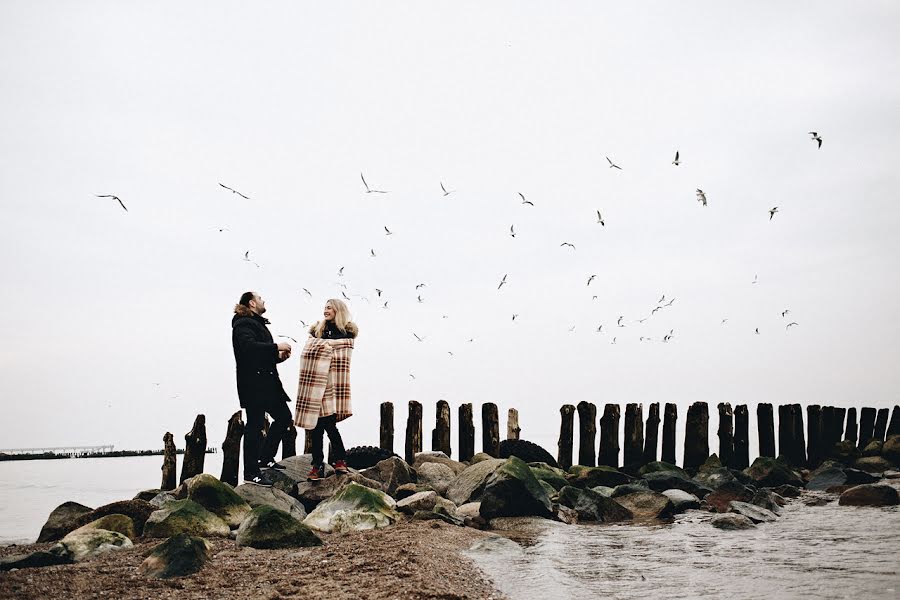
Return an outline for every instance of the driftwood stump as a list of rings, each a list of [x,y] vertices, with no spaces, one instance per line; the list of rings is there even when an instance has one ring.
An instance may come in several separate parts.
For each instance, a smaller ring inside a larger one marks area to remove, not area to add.
[[[735,469],[742,470],[749,466],[749,412],[746,404],[735,406],[734,413],[735,428],[734,437],[734,451],[733,464],[728,466]]]
[[[382,402],[380,408],[379,447],[388,451],[393,452],[394,442],[394,407],[392,402]]]
[[[192,430],[185,435],[186,444],[183,459],[182,471],[180,483],[196,475],[203,473],[204,467],[205,454],[207,446],[207,440],[205,426],[205,416],[201,414],[196,417]]]
[[[643,464],[657,461],[657,456],[658,436],[660,420],[660,407],[659,403],[650,403],[648,410],[648,415],[646,423],[644,448],[643,457]]]
[[[607,466],[618,468],[618,457],[620,448],[619,439],[620,408],[618,404],[606,404],[604,408],[604,412],[599,421],[601,434],[600,438],[597,464],[601,466]]]
[[[666,403],[664,410],[663,433],[661,460],[674,465],[676,464],[676,437],[677,415],[677,405],[673,403]]]
[[[473,407],[471,403],[465,403],[459,406],[458,412],[459,416],[458,420],[459,460],[463,462],[468,461],[474,456],[475,442],[475,432],[473,420]]]
[[[579,453],[578,464],[592,467],[596,465],[595,458],[596,422],[596,406],[592,403],[582,401],[578,403],[576,410],[579,418]]]
[[[624,422],[624,454],[623,452],[624,470],[631,472],[636,472],[642,466],[644,438],[643,433],[643,421],[642,404],[638,403],[627,403],[626,406]]]
[[[717,407],[719,419],[718,435],[719,441],[719,455],[720,461],[723,466],[731,466],[733,461],[734,449],[734,435],[733,412],[730,403],[719,403]]]
[[[405,443],[405,461],[409,464],[414,463],[415,454],[422,451],[422,405],[418,401],[410,400],[408,407],[408,414]]]
[[[793,466],[800,467],[806,465],[805,433],[804,433],[802,408],[799,404],[779,405],[779,455],[785,457]]]
[[[245,428],[241,411],[238,411],[231,416],[228,422],[225,440],[222,445],[223,455],[223,460],[220,480],[233,486],[238,486],[239,465],[240,459],[241,443]]]
[[[572,466],[574,427],[574,418],[575,406],[568,404],[564,404],[560,409],[561,420],[559,440],[558,441],[558,454],[557,461],[561,469],[567,470]]]
[[[451,445],[450,438],[451,434],[450,409],[449,404],[444,400],[438,400],[436,407],[436,424],[435,428],[432,432],[432,450],[444,452],[449,458],[451,455]]]
[[[508,409],[507,426],[507,440],[516,440],[520,439],[521,428],[519,426],[519,415],[518,410],[514,408]]]
[[[686,418],[684,468],[690,473],[696,473],[698,469],[706,460],[709,456],[708,433],[708,424],[709,418],[707,402],[695,402],[689,407]]]
[[[500,441],[499,434],[499,417],[497,404],[491,403],[484,403],[482,406],[482,432],[483,452],[495,458],[499,458],[499,445]]]
[[[759,403],[757,407],[757,417],[759,448],[759,456],[764,457],[776,457],[774,418],[773,407],[771,403]]]
[[[175,489],[176,485],[177,455],[173,434],[166,432],[163,439],[164,443],[164,455],[162,469],[162,477],[161,490],[165,491]]]

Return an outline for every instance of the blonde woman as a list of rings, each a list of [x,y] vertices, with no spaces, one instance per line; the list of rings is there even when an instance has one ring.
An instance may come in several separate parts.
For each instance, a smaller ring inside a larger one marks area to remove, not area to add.
[[[305,345],[302,352],[295,424],[309,431],[312,447],[312,464],[307,480],[315,481],[325,476],[323,444],[324,432],[328,434],[332,447],[331,457],[336,474],[348,473],[344,444],[335,423],[352,416],[350,397],[350,359],[359,328],[351,321],[348,306],[340,299],[328,299],[323,311],[323,319],[312,325],[309,330],[310,336]]]

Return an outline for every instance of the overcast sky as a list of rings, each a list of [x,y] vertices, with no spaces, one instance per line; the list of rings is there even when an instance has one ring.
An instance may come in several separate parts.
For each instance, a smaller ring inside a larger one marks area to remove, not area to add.
[[[750,404],[754,432],[756,402],[888,407],[899,401],[900,168],[900,8],[895,2],[609,3],[442,3],[12,2],[0,3],[0,200],[4,222],[0,271],[7,308],[0,316],[0,447],[115,444],[117,448],[154,448],[170,430],[180,447],[196,413],[207,415],[210,445],[221,445],[228,417],[238,409],[230,335],[232,307],[246,289],[265,297],[273,333],[305,338],[300,319],[312,323],[343,282],[360,332],[353,360],[354,417],[340,425],[347,446],[378,443],[378,405],[387,400],[397,403],[396,450],[401,452],[407,400],[424,403],[427,449],[438,398],[452,404],[454,456],[458,404],[490,402],[519,409],[523,436],[556,452],[560,405],[584,400],[604,404],[678,402],[682,434],[686,406],[696,400]],[[288,393],[296,397],[299,351],[279,368]],[[128,212],[94,194],[117,194]],[[390,192],[365,194],[360,172],[372,187]],[[650,316],[661,296],[675,302]],[[247,201],[219,186],[220,181],[250,197]],[[695,189],[704,189],[709,206],[698,204]],[[821,150],[806,132],[820,132]],[[717,418],[709,423],[712,451]]]

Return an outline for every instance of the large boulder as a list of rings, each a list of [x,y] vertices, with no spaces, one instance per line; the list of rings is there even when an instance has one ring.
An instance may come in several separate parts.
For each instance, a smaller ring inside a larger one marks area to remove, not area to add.
[[[130,539],[121,533],[99,529],[73,531],[67,535],[56,545],[50,551],[56,554],[69,558],[74,561],[79,561],[108,552],[132,547],[133,543]]]
[[[409,484],[404,484],[398,487],[392,497],[397,501],[401,500],[417,493],[425,491],[433,491],[430,486],[414,483],[407,483]]]
[[[439,494],[445,494],[450,484],[457,475],[450,466],[437,462],[423,462],[416,471],[418,483],[430,486],[435,491]]]
[[[777,515],[766,509],[751,503],[736,501],[730,502],[729,512],[740,514],[750,519],[755,523],[765,522],[769,522],[777,520]]]
[[[200,571],[203,566],[211,557],[211,545],[204,538],[192,536],[186,533],[182,533],[172,537],[153,548],[152,552],[141,564],[138,570],[140,574],[150,577],[165,579],[190,575]]]
[[[552,517],[552,505],[548,494],[526,463],[517,457],[511,456],[487,478],[481,498],[481,516],[486,519],[501,517],[529,516]]]
[[[700,508],[700,500],[694,495],[679,489],[671,489],[661,492],[672,502],[675,513],[683,512],[687,510]]]
[[[532,463],[528,465],[537,479],[546,483],[553,487],[557,491],[569,484],[565,477],[566,472],[560,469],[550,466],[545,463]]]
[[[881,452],[881,456],[896,466],[900,466],[900,435],[891,435],[883,444]]]
[[[436,463],[445,465],[452,469],[455,475],[460,473],[467,468],[466,464],[452,459],[446,456],[443,452],[436,451],[426,452],[417,453],[411,466],[417,473],[422,465],[428,463]]]
[[[670,517],[675,513],[675,509],[674,505],[666,495],[649,490],[645,490],[617,497],[614,500],[626,509],[630,511],[635,519],[664,519]]]
[[[219,517],[208,510],[198,503],[188,499],[170,501],[152,514],[146,523],[144,530],[144,537],[167,538],[182,533],[187,533],[201,537],[214,536],[227,537],[230,530],[229,525]]]
[[[163,490],[157,488],[151,489],[143,490],[137,493],[132,499],[137,500],[151,501],[155,497],[160,494]]]
[[[245,484],[237,486],[234,491],[252,508],[263,506],[270,506],[286,512],[301,522],[307,515],[304,505],[298,500],[294,498],[277,488],[273,487],[265,487],[249,484]]]
[[[633,519],[633,514],[615,500],[604,496],[590,489],[584,489],[580,492],[573,508],[577,512],[579,521],[615,522]]]
[[[861,455],[856,443],[848,440],[844,440],[835,444],[835,445],[830,452],[828,458],[846,465],[850,465],[858,459]]]
[[[306,511],[310,512],[321,502],[332,497],[340,490],[352,483],[378,490],[383,491],[383,484],[359,473],[351,472],[347,474],[330,476],[320,480],[310,482],[304,481],[296,484],[290,494],[295,497],[302,503]]]
[[[755,492],[750,502],[750,503],[770,511],[777,515],[781,515],[781,507],[786,504],[786,500],[782,497],[767,489],[760,489]]]
[[[715,490],[719,489],[720,487],[734,483],[738,481],[731,471],[725,467],[713,468],[709,468],[701,467],[697,474],[693,479],[703,486]]]
[[[794,486],[785,484],[772,489],[773,492],[780,496],[784,498],[795,498],[799,497],[802,493],[800,489]]]
[[[311,468],[312,460],[311,454],[294,455],[278,462],[286,468],[282,470],[272,469],[267,471],[268,475],[273,478],[275,487],[286,493],[290,494],[295,486],[300,483],[306,482],[306,478]],[[334,471],[330,464],[325,463],[325,474],[328,478],[333,475]]]
[[[900,504],[900,495],[895,487],[885,484],[865,484],[853,487],[845,491],[840,495],[839,502],[840,505],[856,506],[894,506]]]
[[[80,527],[72,532],[72,534],[86,531],[99,529],[118,532],[132,540],[136,538],[137,536],[133,520],[128,516],[117,514],[107,515]]]
[[[435,491],[424,491],[412,495],[398,501],[396,505],[396,509],[401,512],[411,515],[418,511],[432,511],[440,498]]]
[[[606,494],[601,490],[610,489],[603,486],[598,486],[592,489],[613,498],[639,492],[648,491],[649,489],[649,485],[646,480],[640,479],[633,482],[620,485],[613,488],[609,494]]]
[[[389,495],[393,495],[399,486],[408,483],[415,483],[417,479],[416,471],[411,468],[407,463],[398,457],[394,456],[379,462],[374,466],[364,470],[360,473],[369,479],[380,483],[383,491],[386,491]]]
[[[480,501],[486,479],[505,462],[503,459],[489,459],[474,463],[459,474],[451,483],[446,492],[446,497],[458,506],[469,502]]]
[[[892,469],[892,464],[887,460],[880,456],[864,456],[853,463],[854,468],[870,473],[882,473]]]
[[[555,500],[561,505],[566,506],[573,509],[582,490],[573,486],[564,486],[558,493]]]
[[[780,458],[762,457],[758,457],[751,466],[745,469],[744,473],[751,477],[758,487],[776,487],[786,484],[798,487],[803,485],[802,477],[791,469],[789,464],[784,460]]]
[[[239,495],[235,492],[234,488],[209,474],[201,473],[185,481],[187,494],[187,498],[199,504],[214,514],[218,516],[232,528],[238,527],[249,514],[251,510],[250,505]]]
[[[753,528],[755,525],[753,521],[744,515],[733,513],[727,514],[719,514],[710,521],[711,525],[717,528],[725,530],[740,530]]]
[[[38,568],[66,564],[71,564],[73,561],[70,557],[60,554],[44,551],[38,551],[28,554],[8,556],[0,559],[0,572],[16,569],[33,568]]]
[[[326,532],[342,532],[385,527],[395,522],[400,516],[395,509],[396,502],[386,493],[351,482],[329,499],[322,502],[307,517],[304,522],[308,527]]]
[[[876,482],[877,478],[869,473],[856,469],[845,467],[838,463],[830,465],[823,469],[818,469],[810,475],[810,479],[806,486],[807,490],[823,491],[837,486],[866,484]]]
[[[705,496],[704,501],[708,507],[716,512],[723,513],[729,512],[729,504],[733,501],[739,501],[748,502],[752,500],[754,493],[747,487],[734,480],[732,482],[722,485],[717,489]]]
[[[643,476],[643,480],[646,481],[651,490],[661,492],[670,489],[680,489],[702,498],[713,490],[696,482],[687,476],[675,471],[656,471],[647,473]]]
[[[883,444],[883,440],[873,439],[866,444],[861,453],[863,457],[870,457],[879,456],[882,454]]]
[[[78,527],[75,523],[78,522],[79,518],[93,511],[94,509],[75,502],[65,502],[54,509],[43,526],[36,542],[40,543],[59,540],[67,533]]]
[[[646,475],[647,473],[671,471],[679,474],[686,479],[690,477],[686,471],[670,463],[662,461],[653,461],[641,467],[638,472],[642,476]]]
[[[323,544],[321,539],[312,532],[308,526],[298,520],[288,513],[268,505],[262,505],[253,509],[247,518],[241,524],[237,532],[236,540],[237,546],[247,546],[259,549],[273,549],[318,546]]]
[[[614,487],[633,481],[632,477],[612,467],[607,466],[589,467],[578,465],[574,465],[569,470],[569,474],[566,478],[570,485],[581,488],[592,488],[596,486],[601,486]]]

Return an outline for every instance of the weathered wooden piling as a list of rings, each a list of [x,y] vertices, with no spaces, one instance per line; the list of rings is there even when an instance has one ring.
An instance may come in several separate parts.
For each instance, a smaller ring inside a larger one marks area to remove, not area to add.
[[[451,434],[450,411],[449,404],[444,400],[439,400],[436,405],[436,424],[435,428],[432,432],[432,450],[444,452],[449,458],[451,455],[451,445],[450,438]]]
[[[507,440],[516,440],[520,439],[521,428],[519,426],[519,417],[518,410],[514,408],[508,409],[507,422]]]
[[[405,453],[404,460],[409,464],[414,463],[415,454],[422,451],[422,405],[418,401],[410,400],[408,404],[408,415],[405,440]]]
[[[559,440],[558,441],[558,452],[557,461],[561,469],[567,470],[572,466],[574,427],[574,417],[575,407],[570,404],[565,404],[560,409],[561,420]]]
[[[900,406],[896,405],[893,408],[889,425],[886,433],[886,437],[891,437],[889,436],[900,434]]]
[[[688,409],[686,420],[684,461],[683,468],[692,473],[696,472],[709,456],[708,431],[708,406],[706,402],[694,402]]]
[[[673,403],[665,403],[664,412],[661,460],[674,465],[676,464],[676,437],[677,415],[677,405]]]
[[[770,403],[759,403],[757,407],[757,417],[759,448],[759,456],[764,457],[776,457],[774,418],[773,405]]]
[[[645,432],[645,438],[643,456],[643,465],[657,460],[657,456],[658,436],[660,420],[660,406],[658,402],[649,404]],[[602,428],[601,430],[601,438],[602,436]]]
[[[596,407],[593,403],[582,401],[577,404],[577,411],[579,419],[579,453],[578,464],[585,466],[595,466],[596,412]]]
[[[394,406],[392,402],[381,402],[380,410],[379,445],[380,448],[393,452],[394,444]]]
[[[624,452],[623,459],[625,468],[631,471],[636,471],[642,466],[644,438],[643,433],[643,421],[642,404],[638,403],[628,403],[626,406],[624,422]]]
[[[847,411],[847,419],[846,428],[844,436],[844,440],[849,441],[856,442],[858,438],[857,411],[855,407],[850,407]]]
[[[731,466],[733,462],[734,452],[734,417],[732,408],[730,404],[726,402],[717,404],[718,415],[719,421],[717,434],[719,439],[719,457],[720,461],[723,466]]]
[[[464,462],[471,460],[475,453],[475,431],[473,419],[473,407],[471,403],[463,403],[458,410],[458,432],[459,460]]]
[[[733,460],[729,467],[740,470],[746,469],[749,465],[749,413],[747,404],[745,404],[735,406],[734,413],[735,430],[734,433],[734,451]]]
[[[809,468],[815,468],[820,464],[823,452],[823,427],[824,421],[822,409],[819,405],[807,405],[807,458]]]
[[[833,407],[833,421],[826,451],[825,459],[830,456],[836,444],[840,442],[842,438],[844,422],[846,414],[846,408],[840,407]]]
[[[231,417],[228,422],[225,439],[222,444],[223,456],[222,468],[220,480],[234,486],[238,485],[239,466],[240,460],[241,443],[244,433],[245,425],[242,419],[242,411],[237,411]]]
[[[162,470],[162,481],[160,489],[164,491],[176,489],[177,452],[172,433],[166,432],[163,439],[164,443],[164,450]]]
[[[860,410],[860,418],[859,433],[858,448],[863,449],[873,439],[876,416],[876,408],[865,407]]]
[[[800,467],[806,465],[805,433],[804,432],[802,407],[798,404],[779,405],[779,455],[785,457],[793,466]]]
[[[877,411],[877,413],[874,430],[874,439],[881,441],[885,441],[885,436],[887,428],[889,415],[889,408],[882,408]]]
[[[296,426],[292,423],[291,423],[282,440],[281,449],[282,447],[282,460],[296,455],[296,441],[298,434]]]
[[[199,474],[203,473],[204,467],[205,454],[207,446],[207,440],[205,426],[205,416],[201,414],[196,417],[192,430],[185,435],[186,446],[182,464],[182,471],[180,482]]]
[[[499,457],[499,445],[500,441],[499,432],[499,417],[497,404],[492,403],[482,403],[482,444],[483,452],[495,458]]]
[[[620,408],[618,404],[606,404],[604,410],[603,414],[599,421],[601,434],[600,439],[598,457],[598,464],[602,466],[608,466],[618,468],[618,457],[620,448],[619,439]]]

